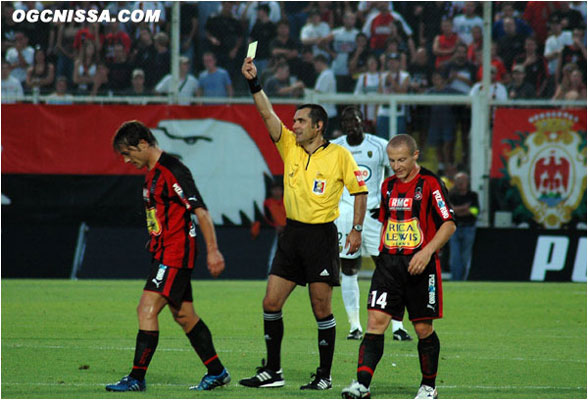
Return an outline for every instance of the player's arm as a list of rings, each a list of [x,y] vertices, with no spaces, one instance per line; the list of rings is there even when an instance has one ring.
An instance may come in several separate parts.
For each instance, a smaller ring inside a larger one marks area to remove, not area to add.
[[[408,267],[408,272],[412,275],[416,275],[422,273],[428,264],[433,254],[445,245],[455,231],[456,229],[455,223],[451,220],[450,220],[443,223],[436,233],[432,240],[422,249],[416,253],[411,260]]]
[[[216,235],[214,225],[209,213],[206,208],[200,207],[193,210],[197,218],[200,229],[203,235],[207,250],[207,264],[210,274],[214,277],[218,277],[225,267],[225,262],[223,257],[218,248]]]
[[[367,193],[360,193],[354,196],[354,209],[353,226],[359,225],[363,225],[367,204]],[[361,243],[361,232],[357,231],[356,229],[352,228],[350,232],[347,236],[345,247],[349,249],[347,254],[352,254],[359,250]]]
[[[273,141],[276,142],[281,138],[282,123],[275,113],[271,104],[267,96],[261,88],[257,75],[257,70],[252,58],[248,57],[244,60],[242,67],[242,73],[248,81],[251,90],[253,94],[254,103],[264,122],[268,130]]]

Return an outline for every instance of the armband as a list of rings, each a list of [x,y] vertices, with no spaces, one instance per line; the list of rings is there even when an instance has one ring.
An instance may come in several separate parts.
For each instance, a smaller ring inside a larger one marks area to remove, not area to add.
[[[251,94],[254,94],[262,90],[262,87],[257,77],[255,77],[255,78],[247,80]]]

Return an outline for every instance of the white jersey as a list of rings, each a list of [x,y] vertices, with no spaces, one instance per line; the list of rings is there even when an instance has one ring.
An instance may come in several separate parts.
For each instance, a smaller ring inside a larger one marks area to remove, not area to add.
[[[350,151],[360,170],[368,190],[367,208],[368,210],[379,207],[380,201],[380,188],[385,176],[385,167],[389,165],[386,151],[387,141],[375,135],[364,133],[364,140],[357,146],[352,146],[348,144],[346,135],[336,138],[332,142],[342,146]],[[340,208],[349,206],[353,210],[354,202],[354,197],[350,195],[346,188],[344,191],[340,203]]]

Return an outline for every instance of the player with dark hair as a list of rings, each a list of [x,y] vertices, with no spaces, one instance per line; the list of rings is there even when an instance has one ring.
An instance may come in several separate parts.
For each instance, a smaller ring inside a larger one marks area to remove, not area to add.
[[[140,121],[129,121],[122,124],[113,138],[113,147],[123,158],[125,163],[132,163],[137,169],[147,168],[143,192],[148,231],[150,235],[149,249],[153,257],[151,273],[147,279],[137,310],[139,324],[133,366],[129,375],[122,378],[118,383],[107,385],[105,390],[120,392],[146,390],[145,375],[158,343],[159,334],[158,315],[167,304],[174,319],[183,329],[196,352],[208,370],[198,385],[189,388],[195,390],[210,390],[229,383],[231,378],[219,359],[214,347],[210,330],[194,310],[191,284],[190,279],[197,255],[195,214],[206,244],[208,269],[213,277],[218,277],[225,267],[224,258],[218,249],[214,225],[188,168],[177,159],[162,151],[150,130]]]
[[[436,333],[433,329],[433,320],[442,317],[442,293],[440,261],[437,252],[449,239],[456,229],[452,209],[447,200],[447,191],[443,183],[436,175],[417,164],[419,153],[415,140],[409,135],[401,134],[392,138],[387,147],[389,162],[395,174],[384,181],[381,187],[381,196],[379,219],[383,224],[380,247],[380,253],[372,279],[368,299],[368,328],[359,349],[357,380],[342,390],[342,398],[370,398],[369,388],[375,369],[383,354],[384,346],[384,334],[392,318],[402,320],[406,308],[418,338],[418,349],[422,378],[416,398],[438,398],[435,383],[439,358],[440,344]]]
[[[333,222],[339,215],[338,203],[345,186],[355,198],[353,225],[360,228],[349,231],[346,244],[350,253],[356,252],[361,244],[361,228],[365,214],[367,190],[356,163],[350,153],[342,147],[325,140],[327,113],[321,106],[314,104],[305,104],[298,107],[295,114],[292,132],[285,126],[275,113],[258,80],[257,69],[249,56],[243,63],[242,72],[248,82],[256,106],[284,162],[284,202],[287,220],[286,226],[278,240],[278,249],[272,264],[263,305],[264,331],[267,350],[267,364],[261,366],[253,377],[240,380],[240,384],[250,387],[280,387],[285,385],[280,358],[283,331],[282,308],[290,294],[297,285],[308,285],[312,309],[318,326],[318,345],[320,364],[310,382],[300,389],[323,390],[333,387],[330,374],[334,352],[336,323],[331,307],[332,287],[339,285],[339,266],[337,230]]]
[[[375,260],[379,253],[380,234],[382,225],[377,219],[377,214],[379,207],[379,189],[386,175],[386,169],[388,165],[388,157],[386,151],[388,141],[377,136],[363,132],[363,116],[359,108],[355,106],[348,106],[342,111],[341,125],[344,135],[334,139],[333,143],[339,144],[350,151],[359,167],[369,192],[367,200],[367,208],[368,212],[363,225],[361,250],[351,255],[346,254],[345,243],[345,234],[352,228],[353,208],[353,199],[345,190],[339,204],[340,216],[335,222],[339,233],[339,247],[342,273],[341,286],[341,293],[350,324],[350,331],[346,339],[357,340],[362,340],[363,332],[359,319],[359,300],[360,294],[358,282],[358,273],[361,268],[362,258],[370,256]],[[408,341],[413,340],[404,328],[402,321],[392,319],[393,340]]]

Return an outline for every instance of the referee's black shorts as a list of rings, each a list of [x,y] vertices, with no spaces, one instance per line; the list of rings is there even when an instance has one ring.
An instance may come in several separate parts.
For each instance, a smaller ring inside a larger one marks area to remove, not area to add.
[[[339,253],[337,228],[333,222],[320,224],[307,224],[288,219],[285,229],[278,237],[278,247],[272,265],[270,273],[304,286],[308,283],[319,282],[324,282],[332,286],[339,286]]]
[[[443,311],[441,270],[438,256],[434,254],[423,272],[417,275],[409,275],[408,266],[413,255],[393,255],[381,252],[376,261],[376,268],[372,277],[368,299],[368,310],[378,310],[386,313],[396,320],[403,320],[405,307],[408,312],[410,321],[428,320],[442,318]]]

